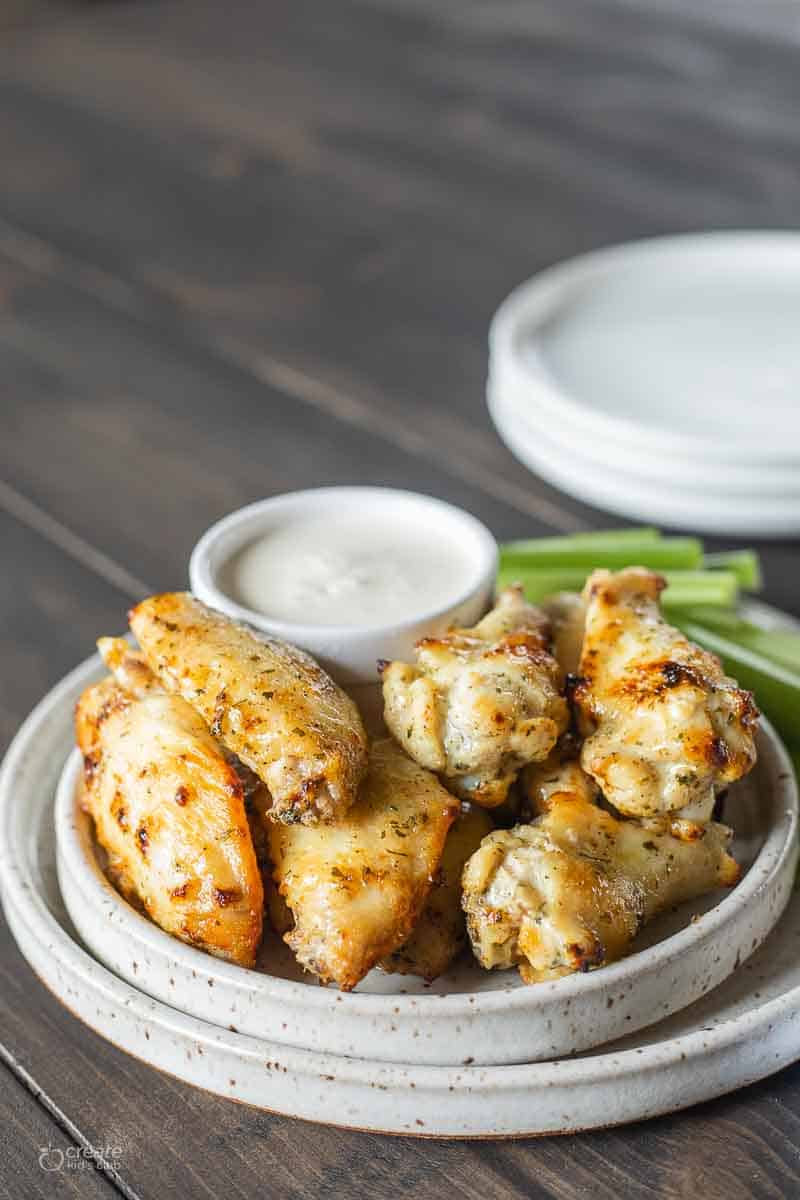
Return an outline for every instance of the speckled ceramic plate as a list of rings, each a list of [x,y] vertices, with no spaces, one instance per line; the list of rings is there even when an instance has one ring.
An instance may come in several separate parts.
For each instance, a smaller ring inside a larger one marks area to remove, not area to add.
[[[792,885],[796,814],[779,781],[782,761],[769,728],[760,734],[759,766],[749,778],[729,791],[725,816],[737,832],[734,852],[746,873],[733,892],[722,891],[681,907],[645,929],[637,953],[605,969],[528,988],[515,972],[484,972],[469,955],[428,988],[421,979],[372,972],[351,995],[320,986],[313,976],[303,973],[282,941],[267,929],[255,971],[224,963],[167,935],[122,899],[102,872],[89,818],[81,811],[76,792],[82,768],[77,750],[71,753],[57,790],[55,823],[59,883],[66,907],[84,943],[101,962],[146,993],[196,1017],[224,1026],[233,1023],[242,1032],[299,1048],[406,1063],[456,1066],[468,1061],[488,1065],[544,1060],[587,1049],[646,1026],[690,1003],[720,983],[762,941],[780,915]]]
[[[545,1063],[494,1067],[443,1067],[385,1063],[297,1049],[199,1020],[150,997],[109,971],[82,947],[66,913],[57,880],[52,814],[57,780],[69,740],[70,703],[94,668],[83,667],[64,680],[31,714],[8,753],[0,779],[0,862],[4,908],[12,931],[29,962],[52,991],[82,1020],[120,1047],[163,1070],[212,1091],[282,1113],[342,1125],[389,1132],[450,1136],[508,1136],[571,1130],[635,1120],[695,1103],[765,1076],[800,1055],[800,897],[795,896],[768,941],[721,986],[683,1012],[597,1054]],[[784,804],[794,812],[795,790],[788,763],[776,745]]]

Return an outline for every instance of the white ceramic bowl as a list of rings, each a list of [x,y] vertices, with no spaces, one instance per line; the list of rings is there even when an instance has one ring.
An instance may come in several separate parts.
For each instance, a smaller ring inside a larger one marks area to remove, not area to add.
[[[196,596],[210,606],[310,652],[340,684],[376,684],[378,659],[408,659],[418,638],[443,632],[451,626],[472,624],[489,608],[497,569],[497,543],[487,528],[472,515],[439,499],[407,491],[377,487],[327,487],[279,495],[236,511],[212,526],[197,543],[190,560],[190,583]],[[440,607],[412,612],[402,621],[360,627],[325,625],[281,621],[243,606],[226,593],[221,582],[224,568],[242,547],[290,519],[322,515],[334,525],[338,517],[367,512],[388,528],[395,520],[438,531],[443,540],[456,539],[469,556],[472,566],[468,585],[442,601]]]
[[[154,997],[199,1018],[286,1045],[375,1060],[437,1065],[494,1064],[544,1060],[581,1051],[644,1027],[686,1006],[720,983],[762,941],[780,915],[792,890],[796,848],[797,804],[785,754],[774,733],[766,726],[759,733],[759,763],[753,774],[730,790],[725,814],[737,832],[733,852],[746,870],[742,881],[730,892],[719,892],[683,906],[648,926],[637,942],[637,952],[601,970],[532,986],[523,985],[516,971],[485,972],[468,956],[428,988],[420,979],[373,972],[349,995],[322,986],[299,969],[284,944],[267,928],[255,971],[228,964],[167,935],[124,901],[103,876],[89,819],[79,808],[77,789],[82,764],[77,750],[70,756],[56,794],[56,829],[59,882],[66,907],[84,943],[111,970]]]

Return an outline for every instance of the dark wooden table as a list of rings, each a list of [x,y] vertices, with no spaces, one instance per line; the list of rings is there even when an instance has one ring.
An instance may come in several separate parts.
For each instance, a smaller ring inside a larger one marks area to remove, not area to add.
[[[638,235],[711,227],[796,227],[800,210],[800,25],[795,4],[725,0],[336,0],[55,3],[8,0],[0,12],[0,654],[0,740],[5,746],[31,705],[106,632],[120,630],[131,598],[184,583],[189,549],[210,521],[247,501],[296,487],[341,482],[398,484],[437,494],[472,509],[502,537],[602,525],[610,518],[576,504],[526,474],[493,435],[484,409],[487,322],[497,302],[520,278],[566,255]],[[800,1195],[800,1067],[693,1111],[624,1129],[539,1141],[443,1143],[360,1135],[271,1116],[195,1091],[118,1052],[70,1017],[32,975],[4,929],[0,949],[0,1194],[7,1196],[247,1197],[532,1196],[763,1198]],[[768,600],[799,613],[797,547],[764,545]],[[47,1146],[119,1147],[113,1168],[45,1173],[38,1158]]]

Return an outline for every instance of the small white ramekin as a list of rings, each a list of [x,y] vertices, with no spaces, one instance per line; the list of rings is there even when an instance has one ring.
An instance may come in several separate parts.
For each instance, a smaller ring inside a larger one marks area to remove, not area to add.
[[[198,542],[190,558],[190,581],[193,592],[203,603],[310,652],[341,685],[377,684],[379,659],[408,659],[418,638],[438,634],[453,626],[473,624],[489,608],[497,569],[497,543],[486,527],[470,514],[441,500],[408,491],[379,487],[328,487],[283,494],[239,509],[212,526]],[[402,621],[355,627],[320,625],[274,619],[237,603],[221,586],[222,569],[245,544],[299,516],[325,517],[334,526],[338,517],[355,512],[369,515],[388,529],[396,521],[440,532],[443,543],[456,538],[473,564],[468,586],[433,609],[413,611]]]

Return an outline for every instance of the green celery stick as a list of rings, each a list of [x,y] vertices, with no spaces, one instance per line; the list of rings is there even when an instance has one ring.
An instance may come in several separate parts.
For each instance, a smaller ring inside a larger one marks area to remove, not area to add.
[[[753,624],[739,617],[736,613],[718,609],[701,608],[685,610],[683,620],[691,620],[716,632],[743,647],[760,654],[778,664],[800,673],[800,634],[783,629],[769,630]]]
[[[706,568],[712,569],[719,568],[732,571],[736,574],[741,588],[750,591],[758,591],[762,589],[763,579],[758,555],[754,550],[748,549],[705,554],[702,565]]]
[[[535,569],[556,567],[592,569],[602,567],[615,570],[634,565],[642,566],[657,570],[700,569],[703,564],[702,542],[694,538],[672,538],[651,542],[628,541],[613,543],[611,541],[577,545],[571,542],[556,546],[539,543],[514,543],[500,547],[500,567],[515,566],[521,568],[530,567]]]
[[[691,639],[720,657],[727,671],[738,680],[739,684],[753,691],[756,701],[781,734],[790,741],[800,742],[800,673],[775,663],[753,650],[738,645],[721,634],[693,621],[676,618],[683,632]]]
[[[670,609],[701,605],[729,607],[735,605],[738,595],[737,577],[732,573],[721,571],[679,571],[665,571],[668,586],[663,595],[664,604]],[[590,571],[588,567],[537,568],[502,563],[497,580],[498,590],[514,582],[522,584],[527,598],[535,604],[557,591],[580,591]]]
[[[520,554],[550,551],[561,552],[577,551],[586,548],[614,547],[632,543],[652,545],[663,540],[659,531],[652,527],[632,527],[615,530],[585,531],[573,534],[511,541],[501,545],[501,552]]]

